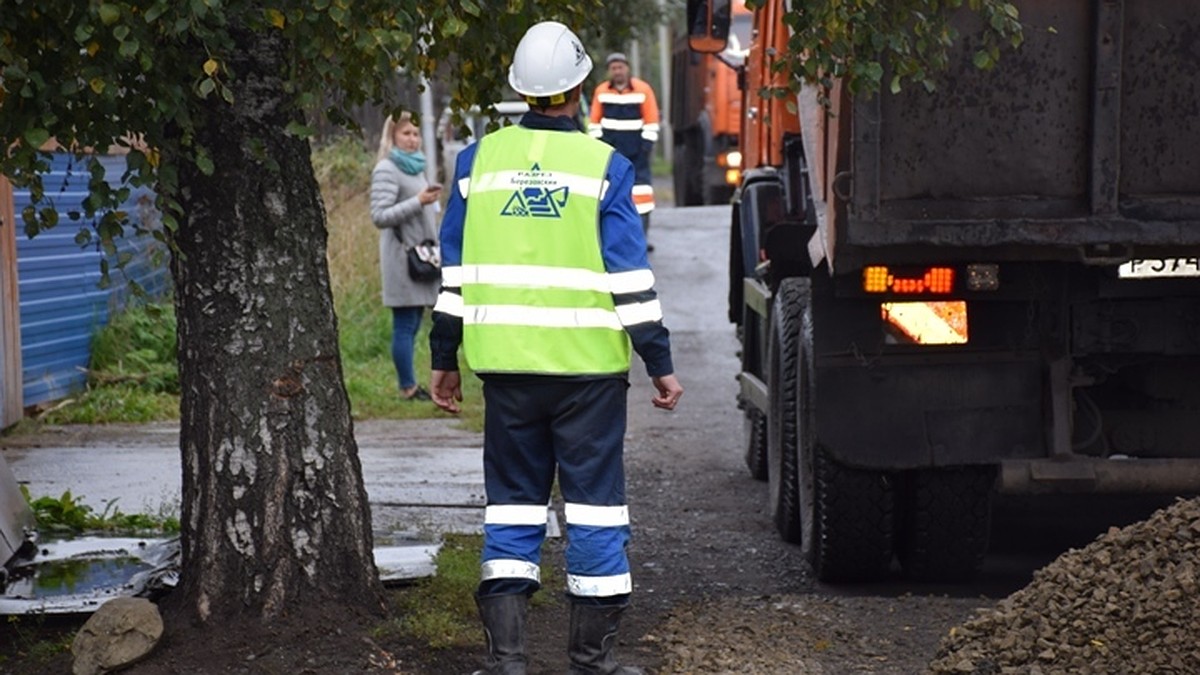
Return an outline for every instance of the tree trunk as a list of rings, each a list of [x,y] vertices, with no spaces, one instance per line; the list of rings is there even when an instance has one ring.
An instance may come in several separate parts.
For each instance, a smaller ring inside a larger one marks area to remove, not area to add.
[[[176,288],[181,385],[182,517],[182,574],[170,603],[189,620],[212,626],[223,617],[274,619],[301,608],[339,603],[377,612],[383,608],[383,592],[373,560],[371,522],[343,379],[327,264],[325,211],[312,170],[308,142],[283,132],[289,121],[303,121],[283,88],[285,43],[277,33],[236,32],[237,51],[226,56],[236,103],[228,105],[216,93],[193,112],[200,128],[194,141],[210,153],[215,171],[205,176],[192,162],[179,162],[182,207],[186,215],[176,236],[179,250],[172,264]]]

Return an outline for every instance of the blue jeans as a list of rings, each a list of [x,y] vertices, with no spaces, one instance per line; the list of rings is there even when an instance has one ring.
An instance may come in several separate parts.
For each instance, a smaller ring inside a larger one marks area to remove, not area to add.
[[[393,316],[392,356],[399,381],[399,385],[402,390],[409,389],[417,385],[413,363],[415,338],[418,332],[424,311],[424,307],[417,306],[413,307],[391,307]]]

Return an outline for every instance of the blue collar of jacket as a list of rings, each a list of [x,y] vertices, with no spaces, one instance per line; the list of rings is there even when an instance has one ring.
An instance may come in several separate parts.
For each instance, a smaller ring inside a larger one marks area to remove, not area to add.
[[[564,131],[582,131],[583,129],[575,118],[563,115],[555,116],[546,115],[536,111],[530,110],[524,114],[520,121],[520,125],[530,129]]]

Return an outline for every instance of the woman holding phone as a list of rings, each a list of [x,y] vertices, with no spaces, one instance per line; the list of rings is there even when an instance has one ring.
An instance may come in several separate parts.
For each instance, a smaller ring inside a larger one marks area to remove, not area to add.
[[[400,398],[412,401],[429,401],[430,397],[426,389],[417,383],[413,362],[415,340],[425,309],[435,304],[441,280],[417,280],[409,272],[408,251],[426,241],[438,241],[438,232],[435,217],[439,209],[440,185],[430,185],[425,178],[425,157],[421,150],[421,132],[408,112],[386,118],[381,136],[377,162],[372,173],[370,200],[372,222],[380,231],[380,256],[383,304],[391,309],[393,318],[392,355],[397,374]]]

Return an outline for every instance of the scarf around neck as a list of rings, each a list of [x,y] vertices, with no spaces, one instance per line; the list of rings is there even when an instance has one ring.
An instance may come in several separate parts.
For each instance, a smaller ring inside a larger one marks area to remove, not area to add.
[[[426,159],[424,155],[420,150],[413,152],[406,152],[394,147],[389,154],[390,159],[405,173],[409,175],[415,175],[422,172],[425,167]]]

